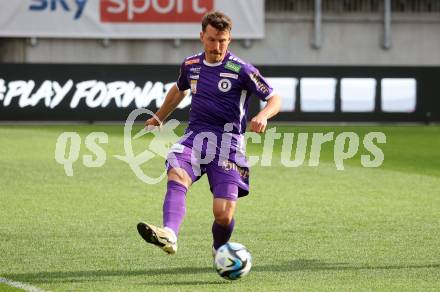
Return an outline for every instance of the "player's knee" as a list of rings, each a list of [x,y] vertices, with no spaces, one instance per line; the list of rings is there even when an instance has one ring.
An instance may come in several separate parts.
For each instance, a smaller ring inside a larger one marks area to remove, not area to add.
[[[215,222],[220,225],[223,226],[229,226],[232,221],[233,216],[232,215],[225,212],[220,213],[214,214],[215,216]]]
[[[183,185],[187,188],[189,188],[192,182],[190,177],[187,172],[183,169],[179,168],[173,168],[168,171],[168,181],[175,181]]]

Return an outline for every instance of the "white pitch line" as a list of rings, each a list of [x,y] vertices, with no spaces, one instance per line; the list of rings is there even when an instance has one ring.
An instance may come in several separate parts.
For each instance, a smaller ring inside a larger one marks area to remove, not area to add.
[[[0,278],[0,283],[6,284],[6,285],[24,290],[30,292],[43,292],[45,291],[41,289],[25,283],[14,281],[4,278]]]

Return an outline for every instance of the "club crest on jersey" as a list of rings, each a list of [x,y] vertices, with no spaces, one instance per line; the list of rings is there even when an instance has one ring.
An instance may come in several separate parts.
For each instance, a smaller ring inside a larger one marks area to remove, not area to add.
[[[239,73],[241,68],[241,65],[235,63],[230,61],[228,61],[225,66],[225,68],[237,73]]]
[[[232,85],[231,81],[228,79],[221,79],[218,84],[218,89],[223,92],[227,92],[231,89]]]
[[[197,90],[197,80],[191,80],[191,84],[190,85],[191,89],[191,93],[194,94],[196,94]]]

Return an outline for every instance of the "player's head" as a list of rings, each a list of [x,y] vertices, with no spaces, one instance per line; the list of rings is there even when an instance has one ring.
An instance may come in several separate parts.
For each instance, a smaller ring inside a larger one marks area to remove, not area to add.
[[[206,60],[211,63],[214,63],[222,61],[227,51],[228,46],[231,40],[230,32],[232,28],[232,21],[228,16],[221,12],[217,11],[213,11],[208,13],[203,16],[202,23],[202,31],[200,34],[200,38],[202,43],[204,47]]]

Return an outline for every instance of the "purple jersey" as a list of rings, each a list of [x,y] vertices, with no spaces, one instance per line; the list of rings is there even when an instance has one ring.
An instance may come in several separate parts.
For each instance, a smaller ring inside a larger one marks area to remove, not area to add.
[[[265,101],[273,95],[273,89],[260,74],[258,70],[250,64],[244,62],[228,51],[223,61],[215,64],[207,63],[205,59],[205,54],[201,53],[186,58],[181,67],[179,77],[177,81],[177,86],[181,91],[191,89],[192,99],[190,113],[189,130],[193,130],[199,132],[204,130],[216,133],[220,133],[224,132],[224,126],[228,123],[232,123],[232,131],[227,131],[239,136],[245,132],[247,119],[247,113],[249,98],[252,94]]]

